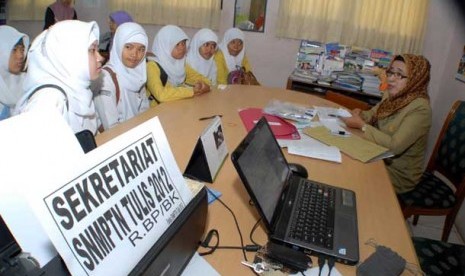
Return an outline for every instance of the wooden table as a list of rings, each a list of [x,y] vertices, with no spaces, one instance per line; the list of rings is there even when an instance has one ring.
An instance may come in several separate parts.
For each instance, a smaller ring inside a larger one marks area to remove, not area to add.
[[[238,114],[239,109],[249,107],[265,107],[271,98],[298,103],[302,105],[337,106],[321,98],[307,94],[258,86],[228,86],[227,90],[213,92],[194,98],[161,104],[134,118],[108,131],[97,136],[97,143],[101,144],[137,125],[155,116],[159,117],[181,172],[185,169],[200,133],[209,124],[209,120],[199,121],[198,118],[222,113],[222,122],[225,139],[229,152],[233,151],[247,133]],[[373,247],[363,244],[369,239],[374,239],[379,244],[390,247],[409,262],[419,264],[404,220],[386,170],[382,161],[365,164],[343,155],[341,164],[286,154],[287,161],[300,163],[308,169],[310,179],[329,184],[354,190],[356,194],[359,232],[360,262],[364,260],[375,251]],[[255,209],[248,203],[249,197],[238,176],[228,156],[214,183],[206,185],[222,192],[221,199],[235,212],[245,244],[251,244],[249,233],[259,217]],[[231,215],[224,206],[217,201],[209,206],[206,232],[214,228],[218,230],[220,238],[220,245],[240,246],[240,241],[238,231]],[[244,259],[241,250],[232,250],[218,249],[214,254],[204,257],[221,275],[252,275],[251,271],[239,262]],[[266,236],[261,225],[255,232],[253,239],[262,244],[266,243]],[[344,275],[355,275],[355,267],[337,264],[337,269]],[[248,259],[252,260],[255,253],[248,253]],[[315,267],[317,262],[314,258]]]

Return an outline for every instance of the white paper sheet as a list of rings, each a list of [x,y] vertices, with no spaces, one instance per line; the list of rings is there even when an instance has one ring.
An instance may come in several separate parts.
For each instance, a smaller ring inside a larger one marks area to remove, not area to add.
[[[340,151],[337,147],[329,146],[322,143],[317,140],[312,138],[305,134],[301,133],[301,140],[293,140],[287,143],[288,153],[318,159],[334,162],[341,163],[342,161],[342,157]]]

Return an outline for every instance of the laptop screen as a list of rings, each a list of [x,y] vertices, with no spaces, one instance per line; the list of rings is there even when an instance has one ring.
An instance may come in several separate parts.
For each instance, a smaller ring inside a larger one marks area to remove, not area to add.
[[[251,189],[259,208],[267,221],[267,225],[270,226],[275,211],[280,199],[280,197],[290,171],[289,167],[271,130],[264,117],[262,117],[244,139],[232,155],[233,161],[243,182]]]

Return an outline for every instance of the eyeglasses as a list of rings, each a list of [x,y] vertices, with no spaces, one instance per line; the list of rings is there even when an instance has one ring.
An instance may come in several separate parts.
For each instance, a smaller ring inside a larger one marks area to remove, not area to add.
[[[408,76],[403,75],[399,72],[395,72],[390,69],[386,71],[387,78],[388,77],[394,76],[395,79],[401,79],[408,78]]]

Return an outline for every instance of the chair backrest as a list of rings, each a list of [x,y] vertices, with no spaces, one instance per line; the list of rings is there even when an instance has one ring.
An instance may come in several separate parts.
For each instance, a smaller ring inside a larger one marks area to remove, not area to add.
[[[327,91],[325,95],[325,99],[336,103],[351,110],[357,108],[361,109],[362,110],[368,110],[372,107],[369,104],[363,101],[335,92],[331,91]]]
[[[465,101],[456,101],[453,105],[446,119],[440,132],[433,151],[428,163],[427,170],[432,172],[436,170],[446,177],[459,189],[459,185],[465,186],[465,106]],[[465,187],[460,188],[465,190]]]

